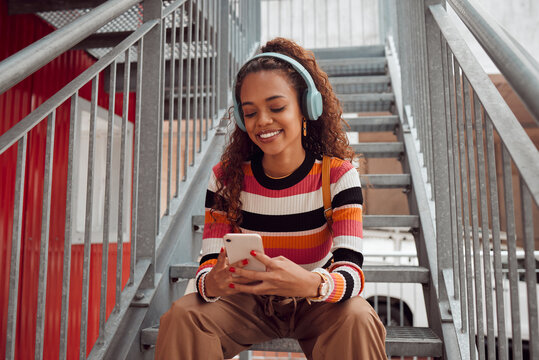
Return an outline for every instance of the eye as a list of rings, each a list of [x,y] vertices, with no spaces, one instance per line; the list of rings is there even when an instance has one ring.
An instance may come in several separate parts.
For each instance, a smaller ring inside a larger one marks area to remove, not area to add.
[[[271,109],[272,112],[277,113],[283,111],[285,108],[285,106],[284,106],[280,108],[277,108]]]
[[[251,113],[244,113],[244,117],[248,118],[252,118],[256,113],[257,112],[253,112]]]

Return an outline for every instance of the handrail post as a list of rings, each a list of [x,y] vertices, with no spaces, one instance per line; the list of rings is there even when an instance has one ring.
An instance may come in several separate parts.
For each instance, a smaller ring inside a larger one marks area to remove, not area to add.
[[[229,53],[230,49],[229,42],[230,24],[228,7],[229,9],[229,0],[219,0],[220,4],[220,8],[219,43],[219,52],[218,56],[219,60],[218,92],[219,98],[218,105],[219,103],[219,109],[226,109],[228,105],[228,96],[230,83],[228,73],[229,75],[230,57]]]
[[[140,126],[140,164],[144,164],[144,171],[139,171],[139,185],[137,190],[138,200],[137,208],[138,218],[136,233],[136,260],[150,259],[151,264],[143,279],[139,288],[142,289],[153,288],[155,279],[156,245],[156,238],[158,231],[157,215],[160,210],[159,205],[160,194],[158,193],[160,177],[159,170],[159,138],[161,110],[161,90],[162,54],[161,49],[162,33],[161,24],[157,25],[145,36],[143,53],[141,99],[142,103],[141,110],[140,123],[134,126]],[[162,12],[162,2],[158,0],[144,0],[144,22],[157,19],[161,22]]]

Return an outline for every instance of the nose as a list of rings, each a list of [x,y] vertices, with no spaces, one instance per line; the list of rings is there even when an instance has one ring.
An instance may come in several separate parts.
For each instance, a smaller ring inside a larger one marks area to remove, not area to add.
[[[268,125],[272,123],[273,121],[272,114],[267,111],[261,111],[260,114],[257,119],[257,124],[259,127],[263,127]]]

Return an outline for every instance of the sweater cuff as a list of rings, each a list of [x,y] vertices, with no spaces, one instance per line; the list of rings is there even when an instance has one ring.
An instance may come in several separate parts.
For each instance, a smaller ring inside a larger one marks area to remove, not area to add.
[[[211,269],[210,270],[202,271],[199,272],[199,276],[197,278],[197,289],[199,294],[205,301],[210,303],[218,301],[221,297],[208,297],[205,292],[205,278]]]

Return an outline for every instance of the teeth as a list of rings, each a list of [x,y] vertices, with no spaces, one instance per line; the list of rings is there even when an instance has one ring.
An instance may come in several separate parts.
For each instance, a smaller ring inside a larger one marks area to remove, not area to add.
[[[269,138],[276,135],[280,133],[280,130],[278,131],[268,133],[260,134],[259,136],[264,139]]]

